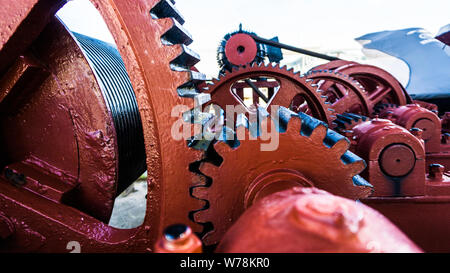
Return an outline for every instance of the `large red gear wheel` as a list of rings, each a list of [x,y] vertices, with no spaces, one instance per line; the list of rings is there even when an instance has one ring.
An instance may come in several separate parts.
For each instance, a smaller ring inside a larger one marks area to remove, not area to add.
[[[192,42],[191,36],[181,26],[184,22],[183,18],[173,6],[173,1],[167,0],[91,0],[99,11],[111,32],[129,75],[136,97],[143,125],[148,175],[148,193],[146,197],[146,215],[142,225],[134,229],[120,230],[107,225],[101,220],[79,210],[70,203],[50,201],[38,192],[31,192],[12,184],[2,176],[0,180],[0,213],[14,225],[14,235],[0,247],[0,251],[13,251],[68,252],[68,241],[75,241],[79,243],[82,252],[152,252],[152,246],[166,226],[177,223],[191,224],[194,231],[202,227],[189,221],[189,211],[202,208],[202,202],[190,197],[189,188],[198,177],[189,170],[189,163],[201,159],[202,151],[188,150],[184,141],[173,139],[170,134],[173,124],[182,117],[171,117],[171,109],[178,104],[193,107],[195,99],[199,94],[194,84],[205,79],[204,75],[188,69],[199,61],[198,55],[185,47]],[[35,41],[59,8],[67,1],[51,0],[28,0],[12,1],[2,0],[0,14],[9,27],[3,25],[0,46],[0,72],[4,72]],[[51,179],[45,175],[37,184],[45,188]],[[96,186],[97,180],[92,178],[91,183]],[[6,172],[6,176],[14,175]]]
[[[245,67],[235,68],[232,72],[226,73],[217,79],[214,79],[212,84],[207,87],[203,92],[211,95],[211,100],[208,104],[215,104],[225,110],[227,105],[244,105],[243,99],[233,92],[233,85],[240,81],[248,79],[263,78],[271,78],[276,80],[279,85],[279,90],[269,99],[268,106],[273,105],[287,107],[294,106],[296,111],[301,111],[329,124],[333,121],[335,117],[334,110],[329,103],[326,102],[326,98],[317,87],[314,83],[298,73],[294,73],[293,70],[289,70],[285,67],[280,67],[279,64],[274,65],[254,64],[254,65]]]
[[[371,186],[358,175],[365,167],[364,161],[347,150],[350,144],[346,138],[328,129],[326,124],[303,113],[297,114],[285,108],[279,107],[280,126],[276,127],[271,118],[264,119],[261,126],[269,126],[273,131],[275,127],[280,131],[278,148],[272,151],[260,151],[260,145],[265,142],[263,136],[250,140],[250,133],[246,128],[242,127],[237,128],[237,135],[244,134],[244,139],[239,139],[239,147],[232,148],[224,142],[220,142],[209,148],[214,149],[215,161],[210,158],[195,163],[197,173],[204,177],[204,181],[192,188],[192,197],[205,201],[205,209],[193,212],[193,218],[195,222],[210,226],[210,230],[205,231],[203,242],[209,245],[217,243],[225,232],[254,201],[270,193],[296,186],[308,187],[313,186],[344,197],[355,199],[366,197],[371,193]]]
[[[367,92],[359,82],[343,73],[337,72],[330,70],[313,70],[304,75],[309,79],[312,79],[315,83],[319,85],[319,89],[322,90],[322,94],[327,97],[326,102],[330,103],[332,108],[334,109],[337,114],[352,113],[362,115],[368,115],[374,111],[370,108],[370,104],[366,97],[365,93]]]
[[[356,80],[363,86],[366,91],[366,100],[368,101],[370,109],[373,109],[377,104],[386,103],[392,103],[398,105],[404,105],[411,102],[411,99],[401,84],[388,72],[378,67],[349,61],[337,60],[313,68],[311,71],[320,70],[331,70],[345,74]]]

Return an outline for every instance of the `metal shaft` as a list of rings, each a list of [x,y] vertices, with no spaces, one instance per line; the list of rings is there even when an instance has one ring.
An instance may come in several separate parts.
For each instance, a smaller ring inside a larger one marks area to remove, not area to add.
[[[276,47],[281,48],[299,53],[331,61],[336,60],[340,60],[339,58],[311,51],[295,47],[278,42],[275,41],[262,38],[255,35],[251,35],[251,36],[256,42]]]
[[[249,79],[245,79],[245,82],[260,96],[267,104],[269,101],[269,99],[261,92],[257,86],[252,83]]]

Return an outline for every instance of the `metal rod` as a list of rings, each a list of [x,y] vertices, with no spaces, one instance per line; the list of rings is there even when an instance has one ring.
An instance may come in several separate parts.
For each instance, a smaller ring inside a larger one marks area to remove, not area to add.
[[[260,91],[258,87],[253,84],[249,79],[245,79],[245,81],[260,97],[266,102],[264,103],[268,103],[269,101],[269,99]]]
[[[266,39],[259,37],[255,35],[251,35],[252,38],[257,42],[271,46],[277,47],[303,54],[323,59],[331,61],[336,60],[340,60],[339,58],[311,51],[291,46],[271,40]]]

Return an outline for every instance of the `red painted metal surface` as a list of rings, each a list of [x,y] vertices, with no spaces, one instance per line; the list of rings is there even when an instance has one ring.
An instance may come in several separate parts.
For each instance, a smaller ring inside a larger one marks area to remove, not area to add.
[[[298,253],[311,252],[319,253],[330,252],[358,253],[405,252],[421,252],[421,250],[384,216],[369,207],[344,198],[338,197],[314,188],[303,188],[298,187],[273,194],[261,200],[248,209],[228,231],[217,248],[217,252],[233,253],[237,252],[264,253],[272,252],[279,253],[294,252]]]
[[[412,100],[411,99],[399,82],[390,74],[386,71],[380,68],[374,66],[339,60],[337,61],[332,61],[326,64],[315,67],[310,71],[320,71],[325,70],[329,72],[338,72],[351,77],[364,87],[365,92],[364,93],[369,109],[372,110],[380,103],[392,103],[398,105],[404,105]],[[372,112],[367,116],[372,116]]]
[[[50,21],[43,31],[32,44],[29,51],[20,56],[2,79],[2,87],[1,93],[5,94],[1,102],[0,130],[2,131],[2,150],[5,156],[1,159],[4,168],[24,175],[25,183],[22,188],[32,191],[57,202],[69,202],[76,203],[78,208],[104,221],[110,218],[117,187],[117,147],[115,131],[111,116],[92,71],[78,46],[67,30],[55,19]],[[51,195],[58,190],[58,196]]]
[[[340,159],[352,155],[347,152],[349,142],[343,138],[337,139],[333,146],[324,144],[331,137],[324,124],[311,123],[311,121],[297,117],[292,117],[288,123],[286,132],[279,134],[279,145],[275,150],[261,151],[261,147],[268,139],[268,133],[264,133],[258,138],[253,137],[246,128],[239,127],[237,133],[240,143],[239,147],[233,149],[223,142],[217,143],[214,147],[215,151],[222,159],[220,165],[205,162],[198,168],[201,174],[213,180],[209,185],[204,183],[196,186],[192,189],[194,197],[208,201],[208,207],[194,214],[194,219],[200,223],[211,222],[215,228],[202,238],[204,243],[208,245],[218,243],[225,232],[239,217],[242,213],[258,200],[269,194],[296,186],[310,187],[314,186],[340,196],[356,199],[369,195],[372,188],[365,186],[356,186],[353,178],[364,169],[365,165],[361,160],[349,161]],[[264,119],[261,128],[269,128],[267,132],[274,130],[275,125],[271,119]]]
[[[383,119],[373,119],[373,120],[361,123],[353,127],[353,134],[352,138],[354,142],[352,149],[354,153],[362,157],[366,162],[368,166],[362,175],[367,180],[372,182],[375,190],[371,196],[418,196],[425,194],[425,154],[423,143],[404,128],[394,124],[391,121]]]
[[[210,86],[204,84],[204,78],[194,67],[199,58],[184,47],[193,41],[179,25],[185,21],[173,7],[172,1],[139,0],[92,1],[102,15],[116,42],[133,86],[143,125],[148,175],[147,210],[143,225],[133,229],[121,230],[107,225],[117,191],[117,137],[113,122],[89,63],[69,32],[54,19],[54,14],[65,1],[1,0],[0,47],[0,168],[0,252],[69,252],[73,242],[78,243],[82,252],[201,252],[201,243],[192,232],[200,232],[206,245],[220,243],[218,250],[225,252],[302,252],[309,251],[332,252],[416,252],[421,251],[384,217],[365,206],[312,189],[316,187],[344,197],[360,200],[384,214],[425,251],[448,251],[450,246],[450,180],[448,172],[450,164],[449,113],[439,119],[434,106],[418,102],[414,104],[394,77],[380,68],[346,61],[334,61],[316,68],[303,77],[279,66],[254,65],[232,71]],[[298,113],[289,112],[290,120],[286,132],[281,132],[276,150],[262,151],[276,125],[266,118],[262,122],[269,130],[256,137],[243,127],[237,128],[237,135],[241,135],[239,146],[231,148],[222,142],[215,143],[205,152],[188,149],[184,140],[177,140],[170,135],[174,123],[179,122],[182,115],[172,116],[173,106],[182,104],[192,110],[195,100],[218,105],[225,110],[227,105],[245,105],[247,117],[255,114],[252,109],[261,104],[260,98],[254,95],[251,107],[244,103],[244,89],[267,88],[268,106],[286,106]],[[229,39],[226,50],[228,59],[237,65],[244,65],[256,57],[255,41],[247,34],[237,34]],[[374,187],[374,191],[357,176],[365,167],[364,161],[347,151],[348,147],[367,162],[367,167],[362,174]],[[169,228],[174,224],[191,227],[178,234]],[[326,124],[337,127],[349,140],[327,129]],[[374,119],[368,119],[344,113],[364,115]],[[304,112],[322,121],[311,119]],[[212,101],[205,102],[208,94]]]
[[[15,231],[0,247],[0,251],[17,252],[70,252],[67,248],[69,241],[75,241],[80,244],[82,252],[140,252],[151,251],[162,229],[168,225],[180,222],[189,223],[188,212],[202,207],[201,202],[189,196],[189,186],[197,176],[188,170],[189,163],[200,158],[201,152],[188,150],[184,141],[173,140],[168,134],[173,123],[180,118],[171,116],[172,107],[179,104],[193,105],[194,100],[178,96],[177,89],[198,78],[199,74],[188,71],[173,71],[170,67],[171,60],[178,65],[180,55],[186,56],[185,49],[180,45],[191,43],[190,37],[181,32],[176,21],[182,21],[181,17],[174,13],[168,1],[93,1],[108,25],[115,40],[129,74],[139,107],[144,129],[149,177],[148,181],[147,212],[143,225],[135,229],[119,230],[106,225],[102,216],[95,216],[78,208],[79,201],[60,202],[61,197],[66,190],[62,184],[52,178],[54,174],[62,174],[58,168],[51,168],[50,164],[31,158],[30,164],[41,166],[47,173],[30,177],[25,187],[13,184],[22,181],[21,171],[27,166],[14,165],[0,181],[0,210],[12,223]],[[1,64],[10,69],[16,59],[18,67],[25,67],[25,76],[37,70],[32,66],[20,64],[20,59],[29,45],[37,42],[38,36],[61,5],[62,1],[5,1],[0,4],[8,9],[2,9],[2,22],[13,22],[16,27],[13,32],[2,32]],[[97,203],[104,197],[116,195],[112,187],[103,187],[102,183],[114,183],[113,177],[91,175],[79,183],[84,186],[91,179],[96,187],[87,191],[86,195],[96,195],[97,199],[87,204],[94,209],[101,209],[106,206]],[[84,135],[80,135],[81,147],[86,147],[85,160],[93,160],[109,149],[98,142],[107,136],[107,128]],[[85,72],[82,79],[76,76],[74,84],[46,89],[53,92],[67,92],[63,97],[69,100],[71,95],[68,88],[83,89],[83,85],[89,85],[89,72]],[[71,152],[69,144],[75,141],[68,141],[65,148],[55,148],[48,145],[41,154],[49,156],[66,151],[68,159]],[[54,116],[62,111],[55,121],[71,121],[67,110],[52,107]],[[51,41],[62,38],[56,33],[49,33],[49,41],[41,46],[42,51],[53,49]],[[70,67],[71,63],[79,60],[72,58],[67,61],[68,67],[61,72],[70,74],[77,71],[77,66]],[[44,140],[46,128],[43,128],[30,144]],[[42,99],[56,106],[57,102],[51,100],[59,95],[50,93]],[[54,52],[44,65],[71,47]],[[162,36],[174,45],[167,46],[160,40]],[[90,117],[101,120],[99,113],[93,113]],[[195,59],[186,58],[190,62],[186,67],[194,65]],[[73,128],[68,122],[58,128]],[[98,171],[106,171],[111,164],[107,164]],[[19,112],[29,109],[19,104]],[[2,160],[8,160],[7,153],[3,152]],[[31,92],[26,95],[38,96],[39,92]],[[23,150],[19,149],[10,152],[20,154]],[[8,81],[2,81],[2,86],[8,87]],[[33,149],[39,149],[39,143],[34,143]],[[65,163],[61,156],[62,162],[51,162],[55,165]],[[82,110],[92,111],[87,104]],[[21,73],[15,82],[24,79]],[[41,111],[46,111],[45,104],[41,104]],[[173,172],[173,166],[179,166],[177,172]],[[68,54],[66,58],[79,56]],[[70,131],[64,129],[62,136]],[[30,113],[30,118],[39,118]],[[9,97],[2,94],[4,101]],[[89,155],[89,149],[96,154]],[[99,166],[99,161],[92,166]],[[70,179],[65,179],[70,186]],[[73,186],[79,185],[74,180]],[[57,82],[55,78],[48,81]],[[104,190],[104,194],[97,194]]]
[[[230,63],[236,66],[242,66],[251,63],[255,58],[257,54],[257,45],[253,38],[249,35],[244,33],[239,33],[232,36],[227,42],[225,48],[225,52],[226,56]]]
[[[409,130],[413,128],[418,128],[423,131],[422,138],[425,143],[425,148],[427,153],[439,153],[441,149],[441,121],[437,115],[437,114],[430,111],[416,104],[409,104],[411,105],[397,106],[391,106],[387,105],[378,111],[379,118],[386,118],[403,127]]]
[[[370,116],[373,111],[373,105],[368,100],[365,93],[367,92],[359,82],[345,74],[327,70],[314,70],[307,73],[306,76],[308,79],[312,79],[315,84],[317,84],[319,89],[322,90],[322,95],[327,97],[326,102],[331,104],[330,106],[335,112],[340,114],[345,113],[353,113],[366,116]]]
[[[447,132],[445,126],[447,126],[446,116],[444,115],[441,120],[437,115],[437,111],[432,112],[417,104],[413,104],[411,105],[400,106],[392,105],[382,105],[377,111],[380,117],[386,118],[403,127],[409,130],[416,128],[421,129],[420,137],[425,143],[426,158],[427,166],[431,164],[441,164],[444,166],[446,171],[450,170],[450,149]]]
[[[331,124],[334,112],[326,103],[325,99],[317,89],[317,85],[315,85],[305,77],[277,65],[267,65],[262,64],[243,68],[236,68],[233,72],[227,73],[222,77],[217,80],[213,80],[213,84],[204,91],[212,96],[209,104],[214,104],[219,106],[225,111],[227,105],[233,106],[242,105],[249,111],[242,98],[238,93],[233,91],[237,87],[236,84],[246,79],[259,78],[270,78],[276,80],[280,87],[269,99],[269,101],[265,107],[270,109],[270,105],[296,108],[296,112],[303,112]],[[255,84],[263,87],[270,88],[272,83],[270,82],[257,82]],[[241,89],[244,87],[240,86],[236,89]],[[247,84],[245,88],[251,88]],[[302,105],[301,109],[296,107]],[[245,85],[245,82],[240,84]]]
[[[445,252],[449,250],[450,240],[448,233],[450,226],[448,209],[450,205],[450,176],[445,171],[444,163],[448,162],[449,154],[442,144],[439,154],[425,153],[425,143],[421,137],[414,136],[411,132],[396,124],[386,119],[376,119],[369,121],[360,120],[348,125],[346,134],[352,141],[351,150],[367,161],[368,166],[362,174],[374,187],[374,193],[361,201],[377,210],[387,217],[425,251],[434,252]]]

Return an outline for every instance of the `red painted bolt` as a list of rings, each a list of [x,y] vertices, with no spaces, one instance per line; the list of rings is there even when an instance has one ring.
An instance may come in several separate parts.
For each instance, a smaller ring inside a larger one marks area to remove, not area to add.
[[[391,120],[393,118],[393,114],[395,114],[391,111],[387,111],[386,114],[385,118]]]
[[[443,165],[439,164],[430,164],[429,167],[429,173],[428,177],[434,180],[442,181],[440,180],[442,180],[445,168]]]
[[[177,224],[169,226],[165,229],[162,236],[155,245],[155,253],[202,253],[202,244],[199,238],[192,232],[191,228],[185,225],[181,224]]]

